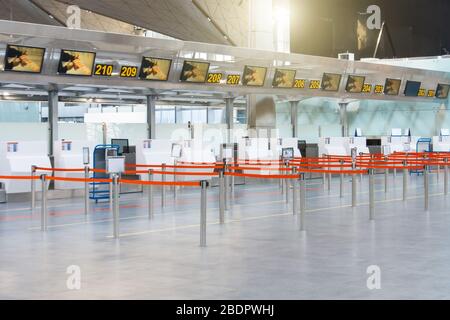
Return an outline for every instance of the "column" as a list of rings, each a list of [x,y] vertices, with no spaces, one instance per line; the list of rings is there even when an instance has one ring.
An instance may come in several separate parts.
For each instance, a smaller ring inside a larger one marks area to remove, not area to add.
[[[295,138],[299,137],[298,136],[298,124],[297,126],[298,120],[298,101],[290,101],[291,113],[291,118],[292,136]]]
[[[231,131],[233,128],[233,119],[234,101],[235,97],[227,97],[223,100],[225,100],[225,122],[227,126],[227,143],[231,143],[231,135],[232,137]]]
[[[53,89],[48,92],[48,153],[50,160],[53,166],[54,152],[54,143],[58,138],[58,98],[58,91],[55,89]]]
[[[347,107],[348,103],[339,103],[340,111],[340,122],[342,130],[342,137],[348,137],[349,135],[348,126],[347,111]]]
[[[147,106],[147,116],[148,136],[147,134],[148,139],[155,139],[155,127],[156,123],[155,118],[156,100],[156,96],[154,95],[147,95],[146,98],[147,98],[146,102]]]

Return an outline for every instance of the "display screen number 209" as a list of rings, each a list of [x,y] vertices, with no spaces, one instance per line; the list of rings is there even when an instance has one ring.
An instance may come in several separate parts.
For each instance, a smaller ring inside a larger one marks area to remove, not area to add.
[[[135,77],[137,76],[137,72],[138,68],[134,66],[122,66],[121,69],[120,73],[120,77]]]

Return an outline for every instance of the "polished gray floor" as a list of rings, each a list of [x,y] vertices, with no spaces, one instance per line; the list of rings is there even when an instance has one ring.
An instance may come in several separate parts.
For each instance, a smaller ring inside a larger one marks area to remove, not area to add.
[[[171,192],[167,193],[167,206],[161,211],[159,193],[155,192],[155,218],[150,222],[147,217],[147,201],[144,193],[121,196],[121,240],[113,239],[111,215],[107,203],[93,204],[88,217],[83,216],[83,199],[49,201],[49,228],[47,232],[40,232],[39,208],[31,214],[27,203],[0,204],[0,299],[283,299],[450,299],[450,196],[443,196],[443,176],[432,174],[430,178],[430,204],[428,212],[424,211],[423,176],[410,176],[408,201],[402,201],[402,177],[389,177],[388,193],[384,191],[384,175],[376,175],[375,221],[369,221],[367,176],[358,185],[358,207],[351,208],[351,185],[346,177],[344,198],[339,198],[339,179],[333,179],[331,191],[326,190],[319,179],[307,181],[307,203],[306,232],[299,232],[297,217],[292,214],[292,203],[286,204],[277,182],[252,184],[236,187],[234,204],[226,214],[226,224],[218,224],[217,188],[212,188],[208,195],[207,248],[199,247],[199,190],[183,190],[175,202]],[[66,283],[69,276],[66,271],[70,265],[79,266],[81,271],[81,290],[68,290]],[[381,272],[381,288],[369,290],[366,284],[368,278],[367,267],[377,265]]]

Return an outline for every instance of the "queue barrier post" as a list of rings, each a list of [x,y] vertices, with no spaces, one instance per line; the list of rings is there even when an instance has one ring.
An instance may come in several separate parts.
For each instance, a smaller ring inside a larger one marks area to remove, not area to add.
[[[374,169],[369,169],[369,218],[370,220],[374,220]]]
[[[389,169],[385,169],[385,193],[389,192],[388,191],[388,181]]]
[[[298,210],[298,191],[297,185],[299,185],[293,181],[292,184],[292,198],[293,206],[292,204],[293,215],[295,216]],[[292,169],[292,173],[293,175],[297,175],[297,167],[293,167]]]
[[[331,182],[332,176],[330,171],[328,174],[328,191],[331,191]]]
[[[109,174],[109,180],[110,178],[109,187],[109,202],[110,210],[113,211],[113,200],[114,194],[113,185],[112,174]]]
[[[47,231],[48,219],[47,197],[47,175],[43,173],[40,177],[42,190],[41,195],[41,231]]]
[[[84,169],[84,176],[85,180],[84,185],[84,201],[85,215],[87,215],[89,211],[89,180],[90,170],[89,166],[85,166]]]
[[[204,180],[202,180],[201,182],[200,180],[201,194],[201,199],[200,226],[200,246],[202,247],[206,247],[206,237],[207,215],[207,189],[209,185],[208,181]]]
[[[352,188],[352,207],[356,207],[357,197],[357,180],[355,174],[353,173],[351,178]],[[352,168],[353,170],[355,169],[355,165],[354,163]]]
[[[444,167],[444,195],[448,195],[448,158],[445,158],[444,161],[445,162]]]
[[[219,216],[220,224],[223,224],[225,219],[225,189],[225,178],[224,171],[222,168],[219,172]]]
[[[436,175],[437,179],[438,184],[439,183],[440,175],[440,165],[439,160],[438,158],[437,173],[437,177]]]
[[[403,162],[403,201],[406,201],[407,199],[407,193],[408,175],[407,162],[405,159]]]
[[[235,177],[233,174],[231,177],[230,175],[231,187],[230,191],[231,195],[231,201],[232,205],[234,203],[235,195]]]
[[[300,217],[299,221],[300,225],[300,231],[305,231],[306,229],[305,223],[306,205],[306,188],[305,173],[301,173],[300,176]]]
[[[290,182],[289,180],[291,179],[284,179],[285,181],[286,190],[285,197],[286,203],[289,203],[289,198],[290,186]],[[288,168],[289,167],[289,163],[287,160],[284,165],[285,168]]]
[[[429,168],[426,164],[424,167],[424,207],[425,211],[428,211],[429,205],[429,175],[428,170]]]
[[[343,198],[343,182],[344,178],[342,173],[341,171],[340,176],[340,198]],[[342,171],[343,169],[343,164],[344,164],[343,160],[340,160],[340,166],[341,164],[340,170]]]
[[[112,187],[113,197],[112,195],[113,201],[113,234],[114,238],[118,239],[120,235],[120,228],[119,224],[120,222],[119,203],[119,175],[117,174],[112,174]]]
[[[164,183],[161,187],[161,207],[164,208],[166,204],[166,189]],[[166,169],[166,165],[167,164],[163,163],[161,169],[163,173],[161,178],[162,182],[165,182],[166,180],[166,175],[165,173]]]
[[[147,186],[148,198],[148,217],[150,220],[153,219],[154,215],[153,200],[153,186],[154,185],[150,184]],[[148,171],[148,181],[151,182],[153,181],[153,171],[154,170],[150,169]]]
[[[177,176],[176,174],[177,170],[176,165],[177,167],[177,160],[174,161],[174,165],[173,172],[174,170],[173,177],[173,181],[176,182],[177,180]],[[173,194],[175,200],[177,197],[177,186],[175,185],[173,187],[173,191],[174,193]]]
[[[225,174],[225,173],[230,172],[229,168],[230,166],[227,162],[225,158],[224,161],[224,201],[224,206],[225,210],[229,210],[229,176]]]
[[[34,210],[36,205],[36,183],[35,179],[36,173],[36,167],[37,166],[33,165],[31,167],[31,178],[32,176],[31,183],[31,209]]]

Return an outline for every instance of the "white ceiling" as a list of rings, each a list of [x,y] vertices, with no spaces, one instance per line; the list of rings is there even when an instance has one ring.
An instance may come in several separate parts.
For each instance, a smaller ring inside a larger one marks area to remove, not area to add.
[[[243,47],[247,46],[249,0],[94,0],[0,0],[0,19],[64,26],[68,15],[66,11],[67,5],[73,4],[77,5],[82,9],[81,22],[81,27],[85,29],[128,34],[134,34],[134,25],[182,40],[232,45]],[[211,22],[207,21],[210,16]]]
[[[61,2],[78,5],[80,8],[88,10],[119,20],[183,40],[222,44],[230,44],[216,27],[205,16],[201,9],[208,13],[215,14],[211,17],[215,23],[216,16],[221,25],[220,28],[231,32],[237,36],[240,32],[235,31],[237,27],[225,26],[232,21],[236,26],[237,11],[246,6],[235,6],[234,3],[239,4],[238,0],[229,1],[203,0],[198,1],[180,0],[66,0],[60,0]],[[230,16],[230,21],[224,16]],[[234,8],[230,11],[230,5]]]

